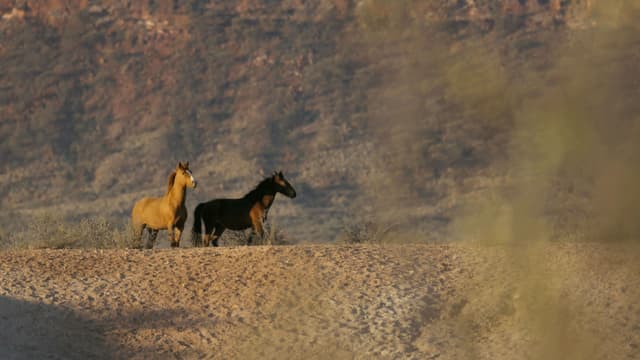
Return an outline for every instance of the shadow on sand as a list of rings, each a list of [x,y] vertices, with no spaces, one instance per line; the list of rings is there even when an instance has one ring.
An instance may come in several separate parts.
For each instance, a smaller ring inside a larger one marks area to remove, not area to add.
[[[111,346],[105,341],[103,327],[90,320],[84,319],[72,311],[53,305],[23,301],[0,296],[0,359],[80,359],[113,358],[118,346]]]
[[[184,311],[172,309],[131,311],[116,315],[100,320],[91,319],[63,306],[20,300],[0,295],[0,360],[63,359],[104,359],[137,358],[163,358],[169,355],[195,357],[194,350],[188,345],[181,350],[170,350],[171,354],[167,354],[167,349],[160,344],[149,343],[137,338],[136,334],[139,330],[156,329],[160,335],[167,329],[175,329],[180,332],[203,324],[188,318]],[[210,318],[206,324],[212,324]],[[126,339],[121,337],[125,333]]]

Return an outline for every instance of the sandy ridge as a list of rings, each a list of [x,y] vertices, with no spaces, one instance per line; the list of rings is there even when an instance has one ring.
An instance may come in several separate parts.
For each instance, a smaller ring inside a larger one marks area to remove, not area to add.
[[[31,250],[0,253],[0,357],[9,359],[56,358],[275,358],[359,359],[512,358],[529,353],[536,333],[528,329],[526,313],[519,313],[519,296],[524,293],[512,275],[501,271],[514,256],[505,250],[454,245],[355,246],[318,246],[246,247],[141,251],[137,250]],[[640,307],[635,303],[640,277],[628,278],[636,269],[625,265],[633,260],[623,252],[583,246],[556,246],[547,254],[551,265],[565,275],[553,279],[563,286],[569,286],[587,317],[576,322],[592,333],[615,329],[622,334],[606,341],[602,345],[621,359],[640,355]],[[590,274],[586,262],[598,261],[598,270]],[[576,281],[575,274],[586,274],[587,281]]]

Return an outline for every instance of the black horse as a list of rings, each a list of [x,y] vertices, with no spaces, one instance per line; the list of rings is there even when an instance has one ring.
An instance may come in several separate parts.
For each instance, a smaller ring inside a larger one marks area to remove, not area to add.
[[[255,233],[263,239],[264,233],[263,224],[266,219],[268,211],[272,204],[277,193],[281,193],[290,198],[296,198],[295,190],[280,171],[261,181],[254,189],[241,198],[237,199],[216,199],[198,204],[194,211],[194,219],[192,239],[194,246],[203,245],[207,248],[212,240],[214,246],[218,246],[218,239],[226,229],[237,230],[242,230],[252,227]],[[204,222],[204,236],[202,236],[202,222]],[[251,237],[247,242],[251,243]]]

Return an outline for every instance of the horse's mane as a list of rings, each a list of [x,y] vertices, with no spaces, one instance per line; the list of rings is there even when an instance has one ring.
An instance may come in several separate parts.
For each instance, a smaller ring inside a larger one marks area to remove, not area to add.
[[[168,180],[167,188],[167,192],[168,194],[171,190],[174,184],[176,175],[176,171],[174,171],[169,175]]]
[[[272,183],[272,177],[268,177],[264,179],[256,186],[256,187],[245,195],[244,198],[253,201],[258,201],[261,194],[264,193],[265,189],[268,185]]]

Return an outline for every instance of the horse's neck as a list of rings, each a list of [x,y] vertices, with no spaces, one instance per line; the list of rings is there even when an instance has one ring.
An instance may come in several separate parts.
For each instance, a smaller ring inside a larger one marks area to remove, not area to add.
[[[265,209],[269,209],[275,199],[276,194],[274,193],[272,194],[263,194],[261,198],[262,205],[263,205]]]
[[[256,191],[251,193],[246,197],[249,202],[251,206],[259,202],[266,208],[270,207],[275,197],[275,191],[262,190],[258,191]]]
[[[166,193],[165,198],[168,202],[170,206],[177,208],[183,205],[185,201],[186,195],[186,187],[184,184],[180,185],[178,184],[174,184],[167,194]]]

